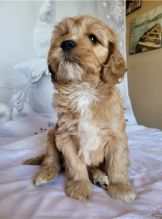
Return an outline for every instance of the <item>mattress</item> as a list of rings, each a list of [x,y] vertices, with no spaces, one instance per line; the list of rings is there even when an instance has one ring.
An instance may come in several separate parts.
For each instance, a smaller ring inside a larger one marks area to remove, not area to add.
[[[23,160],[42,153],[45,149],[46,136],[47,132],[45,129],[39,133],[32,134],[24,136],[13,136],[5,135],[0,137],[0,219],[51,219],[67,218],[71,219],[75,218],[88,219],[94,218],[99,219],[104,219],[114,218],[123,219],[127,218],[140,219],[145,219],[162,218],[162,132],[159,130],[136,125],[127,127],[127,131],[129,139],[129,145],[131,164],[129,176],[131,182],[138,191],[138,198],[131,204],[126,204],[110,198],[104,190],[98,187],[93,185],[93,194],[91,200],[85,201],[85,202],[74,200],[66,196],[64,192],[64,178],[63,174],[59,174],[54,181],[47,185],[36,187],[32,184],[32,179],[38,170],[40,166],[34,166],[22,165]]]

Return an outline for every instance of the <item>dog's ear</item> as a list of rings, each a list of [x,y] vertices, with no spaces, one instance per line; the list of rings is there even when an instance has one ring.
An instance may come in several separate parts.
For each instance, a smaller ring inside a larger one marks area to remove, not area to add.
[[[51,50],[49,50],[47,63],[48,67],[48,71],[49,71],[51,78],[51,80],[54,84],[55,80],[55,76],[56,77],[55,73],[53,69],[52,62],[50,56],[51,58]]]
[[[49,63],[48,65],[48,70],[51,75],[54,74],[54,70],[53,72],[52,67]]]
[[[105,82],[103,83],[108,83],[113,85],[114,84],[120,83],[120,80],[123,78],[124,74],[127,70],[126,63],[123,57],[120,52],[117,44],[117,40],[114,41],[109,43],[108,48],[109,46],[109,51],[108,56],[103,68],[102,67],[101,75],[101,79]]]
[[[50,74],[51,78],[51,80],[54,84],[55,80],[55,73],[52,68],[52,67],[48,62],[48,70]]]

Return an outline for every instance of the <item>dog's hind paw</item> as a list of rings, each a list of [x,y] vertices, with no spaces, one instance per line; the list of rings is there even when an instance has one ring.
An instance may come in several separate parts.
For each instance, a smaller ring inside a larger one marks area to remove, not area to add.
[[[95,175],[93,179],[93,183],[98,186],[102,187],[103,189],[107,189],[109,184],[109,181],[108,176],[104,175]]]
[[[107,189],[109,184],[109,180],[107,175],[101,170],[97,168],[89,168],[89,172],[91,180],[93,183],[94,184],[103,188],[103,189]]]

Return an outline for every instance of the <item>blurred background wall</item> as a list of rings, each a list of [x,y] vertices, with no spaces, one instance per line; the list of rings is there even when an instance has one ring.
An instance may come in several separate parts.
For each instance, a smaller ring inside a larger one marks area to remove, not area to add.
[[[8,62],[12,64],[15,64],[25,60],[32,59],[34,55],[34,52],[32,44],[32,36],[36,20],[42,1],[0,1],[0,25],[1,29],[0,34],[0,54],[1,60],[6,58]]]
[[[12,86],[13,80],[13,76],[14,72],[12,68],[15,64],[30,60],[34,57],[34,51],[32,43],[32,36],[35,25],[38,12],[43,1],[0,1],[0,29],[1,27],[0,34],[0,88],[1,86],[0,101],[9,98],[10,94],[8,87]]]
[[[130,55],[129,54],[130,33],[131,27],[131,20],[156,7],[162,5],[162,1],[146,1],[142,0],[142,7],[130,14],[126,18],[126,25],[127,33],[126,37],[127,49],[128,74],[128,80],[129,92],[134,113],[139,124],[141,124],[150,127],[162,128],[162,48],[146,52]]]

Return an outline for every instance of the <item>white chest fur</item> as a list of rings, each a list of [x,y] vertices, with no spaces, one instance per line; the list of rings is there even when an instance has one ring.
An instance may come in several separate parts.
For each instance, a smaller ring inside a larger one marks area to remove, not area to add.
[[[100,129],[100,128],[96,126],[96,125],[92,120],[92,114],[91,105],[93,101],[97,101],[98,100],[96,96],[95,89],[88,86],[83,86],[79,88],[78,88],[75,93],[74,102],[77,108],[77,109],[80,113],[80,118],[78,126],[78,135],[80,146],[79,155],[83,155],[85,163],[86,162],[89,166],[91,162],[90,160],[91,160],[90,156],[92,151],[96,150],[100,143],[99,133]]]

